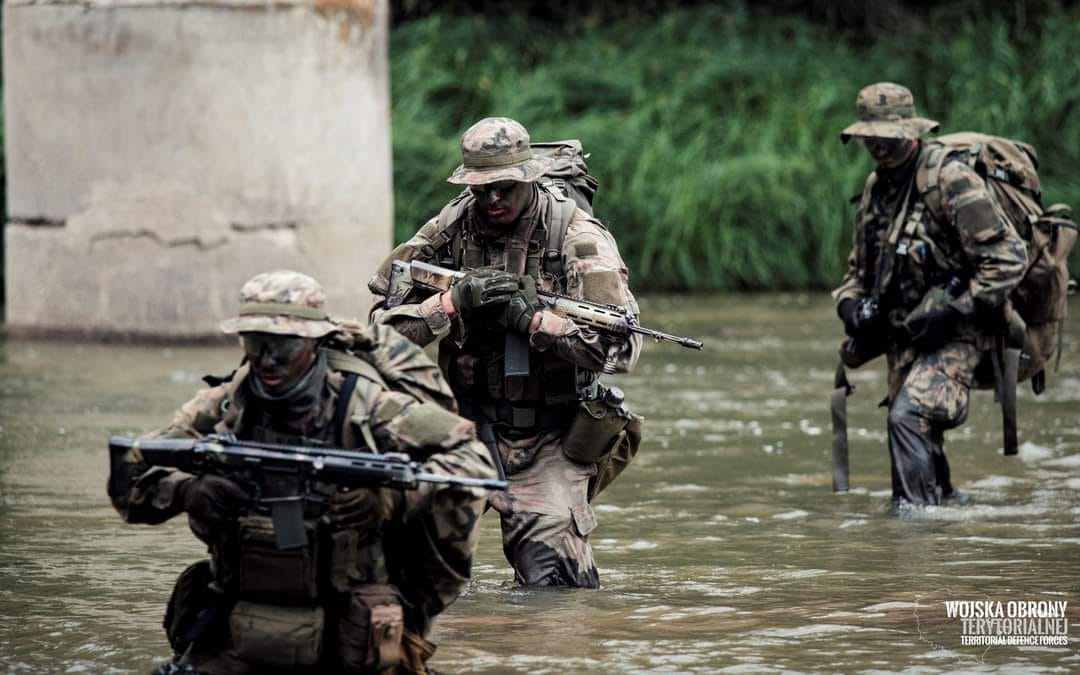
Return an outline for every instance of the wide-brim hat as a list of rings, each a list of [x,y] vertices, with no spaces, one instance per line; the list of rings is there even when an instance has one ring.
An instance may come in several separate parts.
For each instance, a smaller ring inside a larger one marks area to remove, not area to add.
[[[535,182],[550,169],[553,163],[550,158],[535,154],[530,144],[530,137],[524,126],[511,118],[495,117],[482,119],[467,130],[462,136],[461,147],[463,161],[447,180],[450,184],[463,185],[479,185],[508,180],[520,182]]]
[[[257,275],[244,284],[241,290],[239,316],[221,321],[220,328],[224,334],[258,332],[312,338],[320,338],[340,329],[331,319],[325,309],[325,295],[321,286],[312,278],[301,273],[288,270],[278,270]]]
[[[858,120],[845,128],[841,133],[841,139],[845,144],[852,137],[870,137],[915,140],[928,133],[938,131],[939,122],[917,115],[912,94],[907,88],[893,83],[883,82],[867,86],[859,92],[856,101]]]

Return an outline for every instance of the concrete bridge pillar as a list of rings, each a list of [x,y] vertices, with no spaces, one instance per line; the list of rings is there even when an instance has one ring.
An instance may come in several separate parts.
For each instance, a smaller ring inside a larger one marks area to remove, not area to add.
[[[190,339],[217,334],[217,321],[236,312],[239,287],[251,275],[273,268],[298,269],[322,281],[333,313],[358,316],[371,304],[364,283],[391,245],[392,209],[388,70],[388,8],[386,0],[7,0],[2,18],[8,211],[5,231],[6,321],[9,332]]]

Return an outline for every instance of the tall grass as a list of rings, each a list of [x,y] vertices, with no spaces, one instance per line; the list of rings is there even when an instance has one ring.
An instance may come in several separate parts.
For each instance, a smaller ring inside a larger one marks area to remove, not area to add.
[[[863,149],[839,143],[839,131],[854,118],[854,96],[862,85],[881,80],[900,81],[914,90],[921,113],[941,121],[943,131],[978,130],[1028,140],[1040,150],[1046,199],[1080,204],[1080,126],[1076,110],[1080,95],[1080,10],[1051,12],[1026,35],[1012,37],[1005,19],[973,19],[932,13],[926,26],[916,32],[860,43],[846,41],[803,19],[753,16],[746,10],[701,6],[672,11],[659,18],[538,24],[521,15],[431,16],[395,27],[391,39],[396,237],[403,241],[457,191],[443,181],[459,160],[460,132],[483,115],[507,115],[525,122],[536,140],[580,137],[590,155],[590,169],[601,181],[595,210],[616,235],[637,289],[776,289],[828,287],[837,282],[850,241],[851,196],[859,191],[872,164]]]

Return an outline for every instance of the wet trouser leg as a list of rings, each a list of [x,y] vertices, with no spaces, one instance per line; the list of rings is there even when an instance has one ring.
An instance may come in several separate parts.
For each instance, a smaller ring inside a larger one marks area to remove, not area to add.
[[[894,500],[923,504],[939,504],[953,493],[948,462],[943,451],[944,430],[961,425],[967,418],[970,386],[979,355],[974,345],[966,342],[953,342],[936,352],[918,356],[905,377],[899,391],[890,404],[888,418],[888,435]]]
[[[514,461],[508,462],[510,487],[508,493],[491,499],[492,505],[500,512],[505,556],[514,569],[517,582],[526,585],[596,588],[600,584],[588,536],[597,522],[587,499],[588,481],[595,471],[595,466],[578,464],[565,458],[557,435],[537,438],[533,462],[515,471]],[[501,444],[504,458],[524,449]]]

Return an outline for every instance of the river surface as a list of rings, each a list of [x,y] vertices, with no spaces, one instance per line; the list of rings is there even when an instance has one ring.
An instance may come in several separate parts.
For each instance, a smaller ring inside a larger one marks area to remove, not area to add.
[[[1041,397],[1020,391],[1020,456],[1002,457],[999,418],[991,392],[976,392],[967,426],[946,435],[954,479],[971,503],[889,514],[890,490],[883,410],[876,407],[886,385],[879,361],[853,374],[857,389],[850,401],[852,492],[835,496],[831,489],[828,399],[840,329],[827,299],[818,294],[696,298],[648,297],[642,305],[648,324],[704,339],[704,353],[650,343],[633,375],[611,378],[646,420],[644,445],[636,462],[595,504],[601,522],[593,537],[603,588],[597,591],[541,591],[516,589],[501,553],[496,516],[486,517],[472,583],[437,623],[435,668],[452,673],[885,672],[1080,672],[1080,626],[1070,626],[1071,639],[1064,647],[963,646],[961,621],[946,618],[947,600],[1019,601],[1067,601],[1069,622],[1080,623],[1080,319],[1080,303],[1073,299],[1062,365]],[[181,518],[157,527],[123,525],[105,497],[107,436],[161,427],[200,384],[202,374],[229,372],[239,355],[237,347],[151,347],[11,340],[0,342],[0,673],[144,673],[169,653],[160,620],[176,574],[205,552]]]

